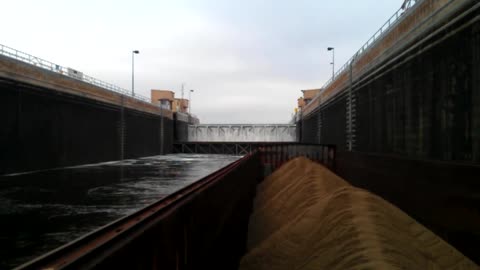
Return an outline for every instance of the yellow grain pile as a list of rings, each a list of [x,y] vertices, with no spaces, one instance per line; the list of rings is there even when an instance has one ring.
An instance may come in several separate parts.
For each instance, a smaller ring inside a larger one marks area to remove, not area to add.
[[[250,220],[248,242],[249,252],[242,258],[240,270],[275,269],[343,269],[480,269],[474,263],[438,237],[397,208],[379,197],[368,192],[351,186],[343,180],[322,166],[304,158],[297,158],[285,164],[259,185],[252,215]]]

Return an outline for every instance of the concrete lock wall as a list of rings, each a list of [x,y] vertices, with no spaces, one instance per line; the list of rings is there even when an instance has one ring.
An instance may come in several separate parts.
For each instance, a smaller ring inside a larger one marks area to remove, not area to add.
[[[24,63],[1,56],[0,64],[0,174],[29,171],[74,165],[148,156],[171,152],[173,145],[173,121],[171,112],[160,110],[157,106],[113,92]]]
[[[188,115],[181,113],[178,112],[174,113],[174,141],[177,142],[183,142],[188,141],[188,128],[190,120]]]
[[[398,41],[394,44],[390,35],[376,43],[368,54],[372,53],[376,57],[368,57],[369,61],[357,61],[331,85],[324,97],[313,102],[313,106],[309,107],[296,127],[301,127],[301,142],[333,144],[338,146],[337,173],[356,186],[368,189],[395,204],[438,234],[476,262],[480,261],[477,245],[480,240],[480,223],[478,217],[469,213],[477,213],[480,204],[478,178],[480,174],[480,6],[479,1],[460,0],[452,1],[424,0],[419,8],[411,12],[409,16],[418,16],[414,22],[402,22],[391,32],[398,34]],[[437,7],[432,13],[425,10],[433,7]],[[400,29],[406,34],[399,34]]]
[[[148,156],[171,152],[173,141],[173,121],[167,117],[161,117],[152,114],[71,95],[10,81],[0,81],[0,116],[2,125],[0,134],[0,173],[20,172],[65,166]],[[162,124],[163,119],[163,135],[161,134]]]
[[[354,73],[357,68],[354,63],[352,73],[362,75],[349,79],[349,70],[337,79],[342,83],[334,82],[326,91],[333,94],[307,109],[298,127],[302,127],[300,142],[337,144],[339,149],[373,153],[384,153],[439,160],[480,162],[480,128],[479,39],[478,8],[452,24],[450,19],[461,14],[465,8],[439,20],[429,31],[416,34],[411,43],[396,47],[385,47],[382,40],[373,50],[379,47],[391,56],[370,67],[368,73]],[[462,2],[468,7],[475,5],[475,1],[450,1],[452,5]],[[351,118],[348,114],[350,103],[352,111]],[[385,57],[380,53],[378,58]],[[436,32],[442,26],[442,31]]]

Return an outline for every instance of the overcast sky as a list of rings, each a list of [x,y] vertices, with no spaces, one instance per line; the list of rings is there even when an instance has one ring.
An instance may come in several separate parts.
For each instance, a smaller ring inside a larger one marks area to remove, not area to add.
[[[401,6],[403,0],[289,0],[263,1],[259,0],[225,1],[210,0],[198,1],[167,0],[135,1],[108,0],[83,0],[79,1],[61,0],[4,0],[2,4],[2,14],[0,18],[0,43],[62,65],[76,69],[96,78],[115,84],[126,89],[131,89],[131,50],[140,50],[140,54],[135,56],[135,88],[137,92],[149,97],[151,89],[169,89],[175,91],[177,97],[181,96],[181,83],[186,83],[185,97],[188,98],[188,90],[195,89],[192,98],[192,113],[198,115],[202,123],[285,123],[289,121],[301,89],[320,88],[331,75],[331,53],[325,49],[329,46],[335,47],[336,67],[343,65],[372,34]]]

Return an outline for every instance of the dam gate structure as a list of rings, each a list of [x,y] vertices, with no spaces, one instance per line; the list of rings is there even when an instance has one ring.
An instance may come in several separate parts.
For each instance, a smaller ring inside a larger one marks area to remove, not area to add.
[[[188,130],[188,141],[191,142],[296,142],[296,126],[288,124],[202,124],[200,125],[189,125]]]

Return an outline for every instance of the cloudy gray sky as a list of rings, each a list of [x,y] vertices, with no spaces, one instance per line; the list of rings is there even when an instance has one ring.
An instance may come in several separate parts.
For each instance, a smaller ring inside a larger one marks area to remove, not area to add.
[[[127,89],[131,89],[131,50],[140,50],[140,54],[135,56],[135,91],[149,97],[150,89],[171,89],[180,97],[180,84],[186,83],[186,90],[195,89],[192,98],[192,113],[197,114],[203,123],[284,123],[289,121],[301,89],[320,88],[331,75],[331,53],[326,50],[329,45],[336,48],[336,66],[340,67],[401,5],[404,0],[297,0],[293,1],[253,0],[234,1],[204,0],[153,0],[149,1],[89,0],[76,1],[66,0],[8,0],[2,2],[2,15],[0,19],[0,43],[62,65],[74,68],[92,76]]]

